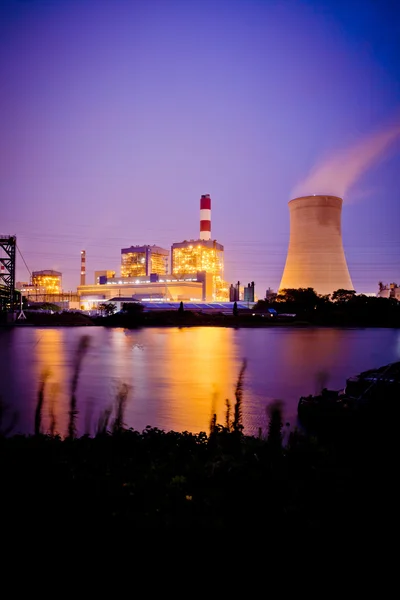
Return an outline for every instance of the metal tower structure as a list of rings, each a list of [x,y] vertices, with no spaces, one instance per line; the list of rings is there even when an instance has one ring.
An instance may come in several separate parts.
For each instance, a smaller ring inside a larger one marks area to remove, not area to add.
[[[15,294],[15,279],[16,257],[16,236],[0,235],[0,286],[1,306],[2,310],[13,313],[14,312]]]

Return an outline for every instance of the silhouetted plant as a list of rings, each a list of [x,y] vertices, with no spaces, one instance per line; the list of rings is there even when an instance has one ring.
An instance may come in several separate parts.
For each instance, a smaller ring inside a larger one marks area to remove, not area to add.
[[[183,303],[181,300],[178,310],[178,314],[181,315],[184,313],[184,308]]]
[[[233,431],[241,433],[243,429],[242,418],[242,408],[243,390],[243,386],[244,374],[247,367],[247,362],[244,358],[242,365],[238,378],[236,385],[235,392],[234,421],[233,419],[232,427]]]
[[[267,413],[269,418],[268,429],[268,442],[270,447],[274,449],[282,449],[282,429],[283,425],[282,416],[282,403],[279,399],[270,404],[267,408]]]
[[[210,420],[210,436],[211,436],[216,433],[217,429],[217,417],[216,413],[213,413]]]
[[[46,382],[51,372],[47,369],[42,370],[41,378],[39,384],[37,403],[35,411],[34,427],[34,431],[35,435],[40,435],[41,431],[42,412],[43,408],[44,400],[44,393]]]
[[[77,404],[76,397],[76,392],[83,359],[89,347],[90,341],[90,336],[85,335],[80,338],[74,363],[74,367],[73,376],[71,382],[71,389],[70,406],[69,417],[68,434],[70,438],[74,438],[76,435],[76,420],[77,412],[76,408]]]
[[[237,303],[235,300],[233,307],[233,316],[238,316],[238,310]]]
[[[112,407],[106,407],[108,408],[104,409],[99,418],[96,432],[96,436],[100,435],[104,435],[106,434],[108,429],[108,425],[112,412]]]
[[[131,386],[125,383],[119,384],[117,393],[115,406],[116,412],[116,416],[114,420],[113,427],[113,433],[116,434],[120,433],[125,429],[124,416],[128,396]]]
[[[19,416],[18,411],[13,411],[7,425],[5,423],[6,419],[6,415],[8,414],[10,409],[9,405],[4,402],[0,395],[0,437],[5,437],[11,433],[15,426],[18,420]]]
[[[226,399],[226,414],[225,425],[227,430],[230,431],[231,425],[231,421],[230,410],[231,408],[229,399]]]
[[[51,436],[54,437],[56,433],[56,419],[54,407],[55,407],[56,397],[60,387],[58,383],[54,382],[50,387],[50,391],[49,414],[50,422],[49,431]]]

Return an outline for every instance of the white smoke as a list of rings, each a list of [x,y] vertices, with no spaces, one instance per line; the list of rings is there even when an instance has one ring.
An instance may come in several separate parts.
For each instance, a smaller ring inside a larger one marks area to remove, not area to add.
[[[394,141],[400,137],[400,122],[365,137],[355,145],[336,154],[324,160],[312,170],[308,177],[294,188],[291,198],[314,194],[335,195],[344,199],[349,189],[370,166],[378,160]]]

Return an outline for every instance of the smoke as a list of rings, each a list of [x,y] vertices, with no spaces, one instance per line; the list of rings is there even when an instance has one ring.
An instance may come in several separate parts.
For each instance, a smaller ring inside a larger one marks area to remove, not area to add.
[[[349,189],[372,164],[376,163],[395,140],[400,137],[400,121],[388,127],[365,137],[355,145],[340,152],[326,159],[312,170],[308,177],[294,188],[291,198],[299,197],[303,195],[319,194],[334,195],[344,198]]]

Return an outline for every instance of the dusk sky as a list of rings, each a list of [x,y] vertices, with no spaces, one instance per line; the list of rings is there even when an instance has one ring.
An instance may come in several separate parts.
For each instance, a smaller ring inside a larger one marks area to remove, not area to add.
[[[230,283],[255,281],[256,296],[263,297],[267,288],[278,289],[285,262],[289,238],[289,200],[298,195],[328,193],[343,196],[342,227],[344,249],[356,292],[377,292],[378,281],[400,283],[400,3],[396,0],[336,0],[316,2],[295,0],[0,0],[0,234],[16,235],[18,247],[30,270],[54,269],[63,272],[63,290],[76,290],[80,277],[80,250],[86,250],[87,283],[94,282],[94,270],[111,269],[120,274],[121,248],[139,244],[155,244],[170,249],[172,243],[199,238],[199,204],[202,193],[212,197],[212,237],[225,247],[225,279]],[[16,281],[29,281],[29,272],[18,252]]]

